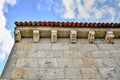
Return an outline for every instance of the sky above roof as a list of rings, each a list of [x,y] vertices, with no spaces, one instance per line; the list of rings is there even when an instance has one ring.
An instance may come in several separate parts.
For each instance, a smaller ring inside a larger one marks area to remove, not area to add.
[[[16,21],[66,21],[85,22],[120,22],[120,0],[0,0],[0,74],[2,73],[4,66],[7,60],[11,50],[14,43],[14,34],[13,36],[15,26],[14,23]]]

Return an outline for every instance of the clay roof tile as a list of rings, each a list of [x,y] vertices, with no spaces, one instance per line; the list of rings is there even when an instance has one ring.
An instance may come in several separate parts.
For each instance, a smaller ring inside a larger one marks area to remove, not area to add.
[[[27,26],[27,27],[30,26],[49,26],[54,27],[52,26],[66,27],[85,27],[85,28],[89,27],[93,28],[92,27],[102,28],[100,27],[107,28],[112,27],[110,28],[114,27],[112,28],[116,27],[118,28],[119,26],[120,28],[120,23],[94,23],[80,22],[61,22],[57,21],[59,22],[51,21],[44,21],[40,22],[42,21],[35,22],[37,21],[31,22],[32,21],[25,22],[27,21],[23,22],[20,22],[22,21],[18,22],[16,20],[15,25],[19,27],[20,26],[24,26],[22,27]]]

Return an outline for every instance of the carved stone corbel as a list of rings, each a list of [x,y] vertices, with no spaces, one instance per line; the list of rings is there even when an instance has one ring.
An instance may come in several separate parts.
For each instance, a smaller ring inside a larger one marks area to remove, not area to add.
[[[72,43],[76,43],[77,39],[76,40],[77,35],[77,31],[74,30],[70,32],[70,42]]]
[[[51,42],[55,43],[56,41],[57,43],[57,30],[52,30],[51,33]]]
[[[40,36],[39,30],[33,30],[33,42],[39,42]]]
[[[89,31],[88,35],[88,39],[89,43],[94,43],[95,39],[95,31]]]
[[[112,31],[107,31],[105,38],[105,40],[106,42],[111,44],[114,37],[114,35]]]
[[[15,30],[15,42],[20,42],[22,38],[21,35],[20,30]]]

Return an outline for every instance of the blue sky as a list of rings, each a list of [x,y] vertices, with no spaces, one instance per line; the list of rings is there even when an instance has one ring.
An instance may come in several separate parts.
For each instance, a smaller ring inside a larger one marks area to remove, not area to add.
[[[16,21],[68,21],[92,22],[120,22],[120,0],[0,0],[0,74],[1,74],[5,64],[7,60],[11,50],[14,43],[14,36],[13,34],[15,26],[14,23]]]

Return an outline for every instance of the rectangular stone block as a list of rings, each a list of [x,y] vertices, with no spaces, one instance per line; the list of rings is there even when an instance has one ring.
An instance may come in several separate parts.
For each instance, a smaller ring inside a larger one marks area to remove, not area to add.
[[[70,42],[72,43],[76,43],[77,31],[71,31],[70,34]]]
[[[52,44],[52,48],[53,52],[55,50],[69,50],[69,46],[66,44],[64,44],[60,43],[62,44],[56,43],[58,44]]]
[[[82,67],[83,62],[82,61],[79,57],[79,60],[78,58],[74,58],[73,60],[72,58],[73,66],[75,67],[79,67],[77,68]]]
[[[100,72],[102,78],[117,78],[118,77],[117,72],[114,68],[99,68],[99,72]]]
[[[100,78],[100,76],[96,68],[83,68],[81,71],[82,74],[84,79],[96,79]]]
[[[43,45],[39,44],[41,45],[36,46],[37,50],[43,50],[41,51],[45,50],[43,51],[52,50],[52,46],[51,48],[52,44],[41,44]]]
[[[55,58],[42,58],[44,59],[39,59],[39,67],[49,67],[49,68],[53,67],[57,67],[57,59]]]
[[[116,50],[114,46],[112,45],[114,44],[97,44],[97,45],[99,49],[99,50],[103,51],[101,50],[107,51],[107,50],[111,51]]]
[[[80,68],[66,68],[65,70],[66,78],[72,78],[72,80],[73,80],[73,78],[79,79],[80,80],[82,77],[82,75],[80,71],[81,71]]]
[[[22,58],[18,59],[16,63],[16,67],[33,67],[31,68],[35,67],[38,67],[38,59],[36,58]]]
[[[64,52],[62,51],[52,51],[53,55],[53,57],[59,58],[63,58],[64,56]]]
[[[116,59],[112,58],[106,58],[102,59],[102,60],[104,68],[105,67],[116,67],[117,65]]]
[[[46,74],[47,72],[46,76],[48,79],[45,80],[49,80],[49,78],[54,78],[54,79],[51,80],[57,80],[55,78],[62,78],[63,79],[65,75],[64,72],[64,68],[47,68]]]
[[[58,67],[73,67],[73,63],[71,59],[59,58],[58,60],[57,58]]]
[[[57,30],[52,30],[51,33],[51,42],[57,42]]]
[[[21,39],[21,35],[20,30],[15,30],[15,41],[17,42],[21,41],[22,37]]]
[[[114,56],[112,52],[106,51],[93,51],[92,54],[94,58],[114,58]]]
[[[82,66],[85,67],[103,67],[102,60],[100,59],[87,58],[83,58],[82,61]]]
[[[39,42],[40,34],[39,35],[39,30],[33,30],[33,42]]]

